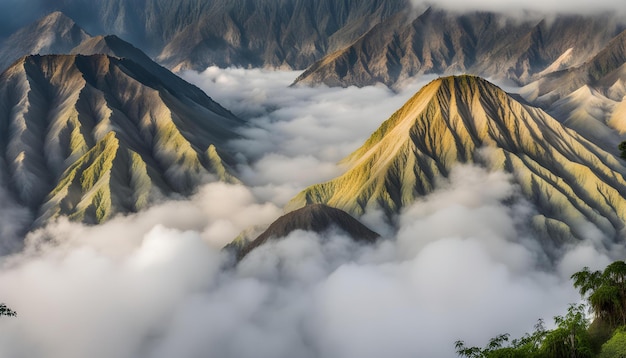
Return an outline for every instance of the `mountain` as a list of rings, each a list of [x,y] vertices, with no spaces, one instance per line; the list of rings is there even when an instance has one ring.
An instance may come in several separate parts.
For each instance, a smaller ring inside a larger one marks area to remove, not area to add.
[[[166,67],[177,70],[186,69],[203,70],[210,65],[250,67],[279,67],[303,69],[324,55],[348,45],[383,19],[397,12],[410,10],[410,0],[187,0],[142,0],[138,1],[116,0],[64,0],[52,2],[37,2],[37,8],[44,11],[60,11],[74,19],[92,34],[114,34],[135,44]]]
[[[0,171],[8,178],[9,188],[21,203],[38,213],[37,225],[61,215],[88,223],[102,222],[117,213],[134,212],[169,194],[190,194],[198,184],[208,180],[236,181],[228,167],[232,157],[222,149],[227,140],[238,137],[234,130],[243,123],[191,84],[182,85],[181,80],[170,83],[160,72],[154,73],[132,60],[104,55],[50,55],[24,57],[0,75]]]
[[[349,236],[357,242],[370,243],[375,242],[380,236],[362,224],[357,220],[344,211],[321,204],[312,204],[286,214],[278,219],[268,227],[269,228],[251,242],[243,243],[241,249],[236,253],[239,261],[253,250],[269,241],[285,237],[296,230],[309,231],[319,233],[323,233],[331,229],[338,229],[343,233]]]
[[[275,67],[299,69],[305,68],[324,55],[349,44],[383,19],[401,10],[409,9],[408,1],[400,0],[265,0],[258,1],[240,0],[215,1],[203,12],[198,21],[191,24],[172,37],[158,57],[160,62],[173,69],[186,69],[203,70],[210,65],[252,67]]]
[[[90,38],[71,50],[71,54],[91,55],[104,54],[119,58],[126,58],[140,65],[163,83],[167,83],[170,93],[182,100],[191,100],[192,102],[199,103],[213,112],[224,117],[232,117],[231,113],[220,105],[208,98],[204,92],[150,59],[145,53],[131,44],[114,35],[109,35],[105,36],[98,36]]]
[[[603,48],[613,37],[626,28],[624,19],[609,14],[588,16],[572,15],[561,15],[543,19],[533,14],[523,19],[490,12],[475,12],[457,13],[432,7],[417,16],[405,11],[383,21],[348,47],[328,55],[311,66],[297,79],[295,83],[316,84],[321,83],[332,86],[362,86],[383,83],[391,87],[402,85],[403,81],[414,76],[431,73],[442,74],[471,73],[490,78],[512,80],[517,83],[527,83],[537,76],[583,63]]]
[[[431,192],[436,188],[438,178],[448,176],[452,168],[460,163],[474,163],[490,170],[502,170],[511,174],[525,198],[536,205],[538,212],[529,224],[546,237],[546,245],[558,246],[564,241],[585,237],[590,227],[595,227],[610,236],[617,236],[624,227],[626,216],[626,168],[621,161],[561,124],[542,110],[519,102],[496,86],[477,76],[442,77],[427,85],[394,114],[357,150],[344,160],[349,169],[341,176],[328,182],[308,187],[290,202],[288,210],[319,202],[341,209],[357,217],[369,209],[382,209],[390,220],[418,198]]]
[[[558,119],[581,134],[609,151],[617,152],[617,146],[621,141],[626,140],[626,120],[623,115],[626,104],[626,30],[617,36],[601,51],[588,61],[579,66],[549,74],[523,87],[520,92],[525,99],[541,107]]]
[[[73,48],[90,37],[87,33],[72,20],[60,12],[54,12],[17,31],[0,44],[0,71],[5,69],[22,56],[33,54],[58,54],[67,53]]]

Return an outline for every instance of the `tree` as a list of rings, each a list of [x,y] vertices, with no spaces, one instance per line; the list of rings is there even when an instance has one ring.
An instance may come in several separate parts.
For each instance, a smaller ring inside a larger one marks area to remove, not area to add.
[[[622,159],[626,159],[626,141],[622,141],[618,146],[619,151],[620,149],[620,156]]]
[[[0,303],[0,316],[9,316],[13,317],[17,316],[17,313],[9,308],[3,303]]]
[[[615,328],[621,325],[626,325],[626,263],[623,261],[616,261],[606,267],[604,271],[590,271],[587,266],[583,270],[572,275],[574,282],[574,287],[579,289],[581,296],[589,302],[590,307],[596,318],[606,322],[611,328]]]
[[[553,318],[558,327],[547,333],[541,344],[541,352],[544,357],[567,357],[576,358],[593,357],[592,343],[588,331],[587,331],[589,324],[585,315],[586,308],[584,304],[578,305],[570,305],[566,316],[557,316]]]
[[[622,328],[616,330],[610,340],[609,340],[603,345],[600,354],[597,356],[600,358],[607,358],[626,357],[626,328],[622,327]]]
[[[544,321],[540,319],[535,326],[535,331],[531,334],[526,334],[522,337],[518,339],[513,339],[509,344],[509,334],[502,334],[495,337],[490,340],[486,347],[482,348],[476,347],[467,347],[464,342],[459,340],[455,342],[456,353],[461,357],[474,358],[516,358],[537,357],[541,343],[547,332],[544,325]]]

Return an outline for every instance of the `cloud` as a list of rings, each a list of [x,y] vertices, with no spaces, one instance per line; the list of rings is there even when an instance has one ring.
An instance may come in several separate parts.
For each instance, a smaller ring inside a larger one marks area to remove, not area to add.
[[[461,12],[477,10],[503,12],[508,13],[515,12],[520,13],[523,11],[540,12],[544,12],[556,14],[593,14],[605,12],[619,12],[624,13],[624,7],[622,1],[612,0],[602,0],[591,2],[583,0],[559,1],[513,0],[506,1],[490,0],[475,0],[471,1],[449,0],[426,1],[420,0],[412,0],[412,3],[419,8],[431,5],[438,7]]]
[[[568,251],[548,270],[540,247],[520,223],[535,210],[519,196],[519,190],[508,175],[470,166],[455,167],[448,179],[441,179],[435,192],[412,205],[399,216],[397,229],[386,225],[378,212],[367,212],[363,219],[388,237],[374,246],[360,246],[339,232],[319,234],[298,231],[252,251],[236,268],[229,265],[231,258],[219,248],[247,227],[268,224],[281,214],[281,206],[302,187],[342,171],[335,163],[354,149],[417,89],[394,93],[383,87],[337,89],[287,87],[298,73],[209,68],[204,74],[186,74],[218,101],[237,111],[251,123],[244,131],[250,138],[231,145],[252,159],[239,164],[248,186],[209,183],[188,200],[170,200],[137,214],[118,217],[100,226],[88,227],[62,220],[30,234],[24,252],[1,259],[0,266],[0,299],[18,312],[18,318],[0,318],[0,357],[50,358],[111,357],[129,358],[202,357],[414,357],[451,357],[457,338],[479,346],[498,333],[510,332],[514,337],[532,329],[537,319],[564,313],[568,303],[579,299],[568,278],[582,264],[599,267],[615,258],[597,251],[592,241]]]
[[[261,69],[250,70],[235,68],[224,69],[210,67],[200,74],[190,71],[181,74],[184,79],[202,88],[207,94],[242,118],[249,121],[250,126],[241,131],[245,138],[231,143],[234,150],[243,154],[250,162],[243,162],[238,168],[245,183],[254,187],[255,192],[281,205],[307,186],[328,180],[340,174],[344,169],[336,163],[359,147],[379,125],[406,102],[421,86],[435,77],[427,76],[408,84],[398,94],[383,86],[338,88],[297,86],[288,87],[301,72],[293,71],[273,71]]]
[[[27,231],[33,219],[32,213],[26,208],[17,203],[11,195],[5,190],[5,186],[0,183],[0,203],[3,203],[0,207],[0,261],[1,256],[19,249],[22,247],[21,241],[23,236]]]
[[[10,258],[0,271],[1,298],[20,314],[16,319],[0,319],[0,356],[45,358],[104,357],[164,358],[169,357],[378,357],[453,356],[453,342],[460,338],[477,345],[504,331],[517,336],[532,328],[537,318],[562,314],[567,304],[578,299],[568,279],[570,272],[540,270],[533,249],[515,240],[521,233],[500,200],[516,194],[508,176],[472,167],[460,167],[442,188],[405,211],[399,235],[372,246],[361,246],[336,231],[322,235],[297,231],[285,238],[257,248],[235,268],[224,269],[228,256],[218,250],[204,234],[205,229],[183,230],[152,222],[158,210],[125,218],[127,226],[118,222],[74,232],[85,236],[76,238],[54,232],[57,244],[44,244],[30,252]],[[234,204],[223,200],[201,210],[210,222],[220,218],[222,212],[213,212],[223,203],[226,213],[240,205],[254,205],[242,188],[212,187],[194,199],[216,199],[221,195],[233,198]],[[92,242],[108,238],[114,242],[135,243],[126,250],[109,250],[107,245]],[[593,261],[601,256],[590,247],[582,253],[573,251],[571,255]],[[182,218],[192,212],[168,202],[170,214]],[[257,215],[254,211],[230,215],[240,218]],[[469,178],[460,188],[456,178]],[[458,218],[459,211],[471,216]],[[191,219],[186,227],[197,225]]]

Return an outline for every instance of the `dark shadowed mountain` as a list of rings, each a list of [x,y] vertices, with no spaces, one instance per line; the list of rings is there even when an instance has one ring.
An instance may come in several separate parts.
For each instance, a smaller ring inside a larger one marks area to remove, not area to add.
[[[526,19],[513,18],[506,15],[486,12],[455,13],[431,8],[417,16],[405,12],[386,19],[348,47],[328,55],[311,66],[297,79],[296,83],[318,84],[322,83],[332,86],[362,86],[381,83],[391,86],[400,86],[407,78],[428,73],[445,74],[470,73],[496,79],[507,79],[519,83],[526,83],[540,75],[583,63],[600,51],[613,38],[625,28],[625,21],[610,14],[582,16],[578,15],[563,15],[543,19],[537,16],[531,16]]]
[[[297,230],[309,231],[319,233],[323,233],[331,229],[337,229],[346,234],[356,241],[366,243],[374,243],[380,236],[362,224],[357,220],[344,211],[321,204],[312,204],[291,212],[281,217],[271,224],[268,229],[251,242],[245,243],[243,247],[237,253],[238,259],[240,260],[253,250],[258,247],[269,241],[286,237],[291,233]]]
[[[229,155],[222,150],[224,142],[237,137],[234,131],[242,122],[192,85],[183,85],[181,80],[171,82],[159,72],[155,73],[131,60],[103,55],[51,55],[23,57],[0,76],[0,147],[2,171],[8,179],[8,185],[19,201],[37,212],[39,224],[61,215],[89,223],[102,222],[117,213],[135,212],[164,196],[175,193],[190,194],[198,184],[210,180],[234,181],[228,170]]]
[[[383,209],[390,219],[418,198],[431,192],[436,188],[437,177],[446,177],[454,166],[460,163],[474,163],[491,170],[502,170],[511,174],[525,198],[535,204],[538,211],[528,224],[544,234],[547,246],[559,246],[562,242],[584,237],[591,224],[610,236],[617,235],[623,229],[626,218],[626,168],[621,161],[564,126],[541,110],[519,102],[494,85],[478,77],[462,76],[442,78],[432,82],[421,90],[378,129],[362,147],[344,160],[349,169],[345,174],[329,182],[312,186],[300,193],[290,204],[289,208],[293,209],[315,203],[322,203],[339,208],[358,216],[368,209]]]
[[[0,43],[0,71],[4,70],[21,57],[32,54],[59,54],[68,53],[73,48],[90,37],[86,32],[71,19],[59,12],[54,12],[19,30],[5,40]]]

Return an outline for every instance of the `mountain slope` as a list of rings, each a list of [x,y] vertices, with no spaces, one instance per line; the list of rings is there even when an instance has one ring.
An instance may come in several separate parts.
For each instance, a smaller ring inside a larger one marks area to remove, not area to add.
[[[616,236],[623,229],[626,218],[626,183],[624,176],[626,169],[620,161],[559,123],[540,109],[521,104],[494,85],[478,77],[463,76],[443,78],[433,81],[421,90],[378,129],[363,146],[348,157],[345,161],[349,168],[345,174],[329,182],[309,187],[291,201],[288,210],[314,203],[322,203],[345,210],[354,215],[362,215],[366,209],[382,208],[390,219],[419,197],[434,191],[438,177],[448,175],[453,167],[460,163],[475,163],[491,170],[503,170],[510,173],[526,198],[535,204],[539,211],[533,218],[533,225],[556,243],[574,237],[581,238],[586,236],[590,224],[610,236]]]
[[[349,44],[383,19],[401,10],[409,11],[410,5],[404,0],[272,0],[250,1],[240,0],[214,1],[205,9],[199,19],[178,33],[169,41],[158,57],[158,61],[175,70],[184,69],[204,70],[208,65],[254,67],[277,67],[299,69],[305,68],[324,55]]]
[[[17,31],[1,43],[0,52],[0,71],[5,69],[21,57],[32,54],[57,54],[68,53],[72,48],[91,37],[71,19],[60,12],[54,12]]]
[[[599,51],[617,34],[625,28],[624,21],[609,15],[582,16],[564,15],[544,20],[531,18],[522,20],[495,13],[481,12],[455,13],[435,8],[431,8],[416,17],[406,12],[386,20],[346,48],[328,55],[307,69],[296,81],[309,84],[324,84],[334,86],[364,86],[382,82],[391,87],[401,85],[403,81],[413,76],[430,73],[444,74],[471,73],[492,78],[512,80],[519,83],[527,83],[536,75],[583,63],[591,56]]]
[[[623,117],[621,109],[626,101],[626,30],[613,39],[606,47],[590,60],[580,66],[546,75],[522,88],[520,94],[527,100],[541,107],[570,127],[609,151],[617,152],[617,146],[621,141],[626,139],[626,121]]]
[[[239,261],[253,250],[258,247],[269,241],[285,237],[297,230],[310,231],[318,233],[322,233],[334,228],[349,236],[357,242],[371,243],[377,240],[381,236],[372,231],[344,211],[321,204],[312,204],[286,214],[278,219],[268,227],[269,228],[251,242],[245,244],[237,254]]]
[[[131,60],[101,55],[50,55],[24,57],[0,76],[0,153],[2,157],[1,169],[10,179],[9,186],[23,204],[38,212],[38,224],[62,214],[89,223],[100,222],[117,213],[137,211],[158,198],[173,193],[190,194],[198,184],[211,178],[232,181],[228,168],[229,155],[221,150],[225,142],[238,136],[233,131],[242,122],[192,86],[186,91],[181,91]]]
[[[204,107],[221,116],[226,117],[234,117],[231,113],[220,105],[213,101],[201,90],[195,86],[190,84],[160,65],[150,59],[144,52],[127,42],[114,35],[109,35],[105,36],[98,36],[90,38],[71,50],[71,54],[91,55],[102,54],[116,57],[129,59],[138,64],[160,80],[163,83],[167,85],[168,91],[179,99],[184,102],[190,100],[196,103],[200,103]]]

